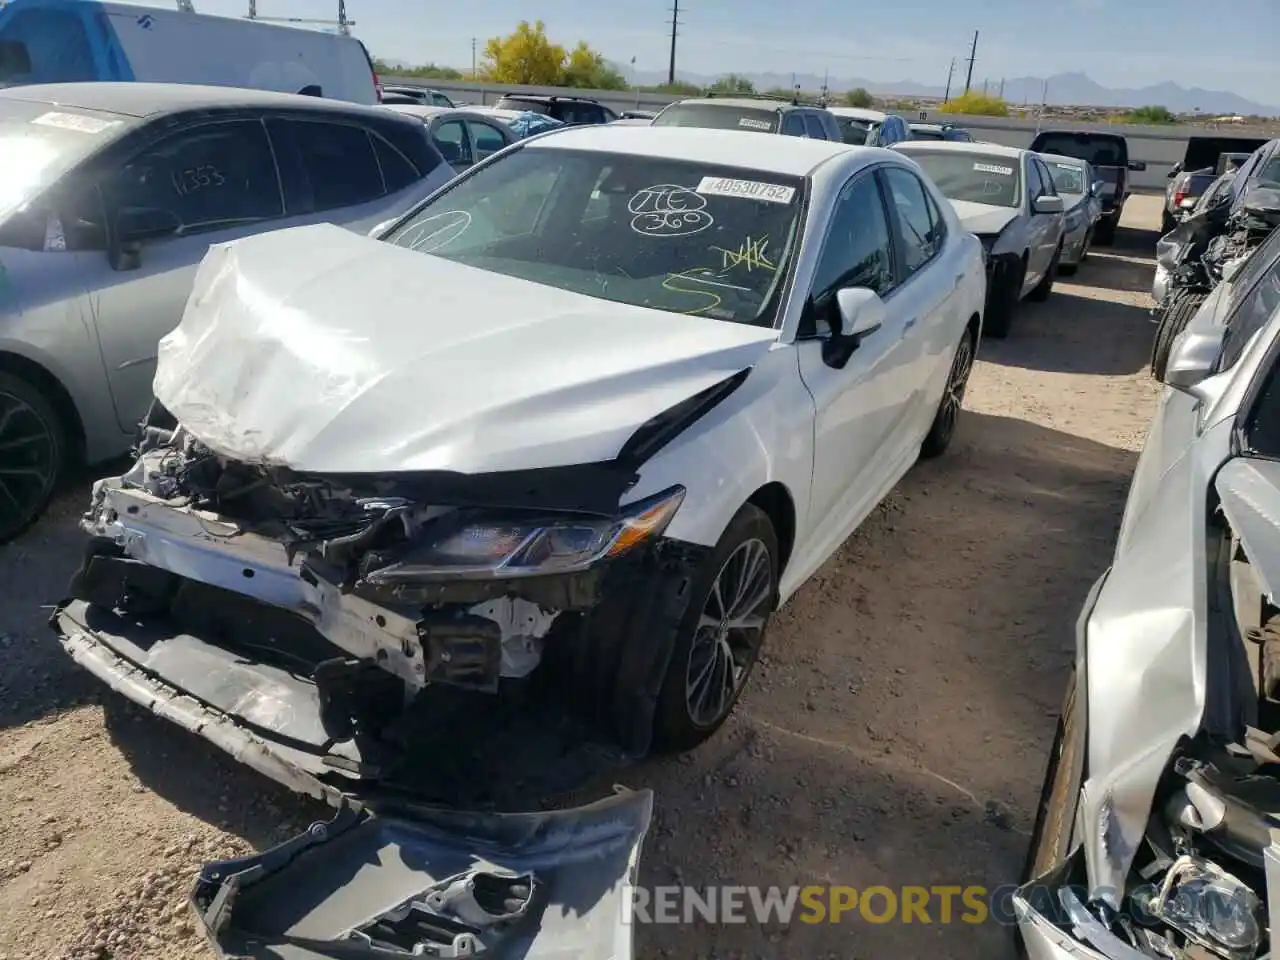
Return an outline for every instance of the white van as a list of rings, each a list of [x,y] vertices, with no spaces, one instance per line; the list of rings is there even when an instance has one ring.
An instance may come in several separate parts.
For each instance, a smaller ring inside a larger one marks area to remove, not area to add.
[[[132,81],[189,83],[304,93],[363,104],[378,104],[379,88],[372,61],[362,43],[354,37],[250,20],[92,0],[13,0],[0,10],[0,86],[84,81]]]

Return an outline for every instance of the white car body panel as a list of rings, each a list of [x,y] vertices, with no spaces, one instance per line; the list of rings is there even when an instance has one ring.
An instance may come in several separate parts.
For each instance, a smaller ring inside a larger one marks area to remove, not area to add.
[[[913,463],[942,398],[957,346],[973,318],[981,319],[986,283],[981,247],[929,181],[923,181],[948,226],[945,244],[915,275],[885,296],[886,321],[863,339],[843,369],[822,362],[823,336],[796,337],[836,197],[849,181],[882,164],[916,169],[894,153],[821,141],[702,129],[606,125],[569,128],[510,148],[600,150],[742,166],[743,146],[750,147],[752,168],[811,178],[808,212],[790,286],[773,329],[629,306],[474,269],[322,227],[261,236],[210,251],[182,323],[163,345],[154,388],[159,399],[193,435],[225,455],[316,471],[505,470],[611,459],[640,423],[745,368],[752,370],[740,387],[642,464],[628,503],[680,483],[687,493],[665,536],[711,546],[746,500],[767,484],[781,484],[796,507],[796,541],[779,586],[784,601],[849,535]],[[367,310],[371,290],[381,298],[376,314]],[[464,308],[469,326],[459,330],[455,319]]]

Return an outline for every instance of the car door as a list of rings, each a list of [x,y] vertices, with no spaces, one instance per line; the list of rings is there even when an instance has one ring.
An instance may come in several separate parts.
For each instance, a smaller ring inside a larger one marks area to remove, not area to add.
[[[455,117],[434,121],[429,128],[433,142],[448,164],[456,171],[462,171],[474,164],[475,160],[472,144],[463,120]]]
[[[835,204],[804,305],[796,343],[800,375],[815,404],[813,474],[804,533],[796,542],[811,542],[814,556],[828,556],[877,502],[887,479],[896,471],[884,455],[892,423],[898,418],[892,378],[902,372],[904,320],[897,305],[888,307],[883,327],[866,336],[840,368],[827,363],[826,341],[838,319],[837,292],[845,287],[862,286],[890,298],[897,283],[890,217],[876,172],[867,169],[854,176],[843,188]]]
[[[881,171],[893,216],[891,220],[898,257],[899,284],[886,301],[894,311],[905,316],[897,365],[899,372],[890,379],[890,401],[900,409],[896,421],[890,425],[888,457],[894,459],[919,445],[932,420],[939,395],[935,389],[950,368],[951,351],[968,318],[960,315],[963,305],[953,294],[964,278],[964,269],[957,259],[949,263],[945,221],[921,179],[910,170],[888,166]]]
[[[158,341],[177,324],[189,293],[195,269],[210,245],[247,236],[287,222],[274,154],[263,123],[258,119],[235,119],[197,124],[145,147],[105,174],[97,187],[107,200],[109,230],[117,231],[124,215],[155,223],[170,219],[175,232],[143,241],[135,268],[114,269],[104,256],[86,264],[89,314],[98,334],[102,355],[121,430],[133,430],[150,401]]]
[[[514,140],[514,136],[509,131],[504,133],[496,123],[469,118],[464,121],[472,147],[475,162],[479,162],[502,149]]]
[[[1045,178],[1041,171],[1041,165],[1028,156],[1025,161],[1027,204],[1027,213],[1030,225],[1030,236],[1027,275],[1024,279],[1024,291],[1029,290],[1038,284],[1046,272],[1053,253],[1053,244],[1057,238],[1052,236],[1055,215],[1035,212],[1035,201],[1051,188],[1051,183],[1046,187]]]

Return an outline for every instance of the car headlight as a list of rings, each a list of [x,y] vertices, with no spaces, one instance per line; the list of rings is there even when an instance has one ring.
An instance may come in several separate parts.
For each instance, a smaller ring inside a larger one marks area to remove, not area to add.
[[[499,579],[579,572],[604,559],[619,556],[662,534],[679,508],[687,491],[678,486],[624,507],[619,516],[611,518],[565,516],[530,518],[473,515],[451,523],[444,517],[436,539],[422,543],[401,560],[368,572],[363,579],[372,585],[388,585],[432,579]]]

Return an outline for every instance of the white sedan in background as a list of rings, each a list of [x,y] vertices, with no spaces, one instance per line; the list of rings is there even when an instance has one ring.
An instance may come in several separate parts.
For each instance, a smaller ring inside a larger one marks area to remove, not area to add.
[[[576,126],[521,142],[464,173],[372,239],[334,228],[287,231],[210,251],[181,324],[162,344],[150,441],[128,474],[98,483],[86,524],[100,546],[56,616],[71,655],[130,696],[153,697],[145,684],[116,682],[137,643],[136,613],[120,618],[98,606],[141,561],[172,588],[148,614],[149,668],[168,689],[203,681],[183,664],[233,661],[241,686],[266,666],[261,649],[287,657],[291,675],[271,674],[277,726],[248,723],[255,699],[207,683],[198,699],[222,720],[200,730],[239,757],[246,730],[278,758],[273,775],[336,776],[331,749],[350,760],[390,717],[386,710],[451,683],[497,694],[500,680],[536,674],[631,752],[694,747],[723,724],[748,679],[772,615],[832,554],[920,457],[939,456],[952,441],[981,329],[986,280],[981,246],[916,166],[892,151],[749,132],[608,125]],[[236,632],[179,637],[163,598],[201,592],[200,583],[233,592],[248,608]],[[313,622],[329,647],[271,634],[281,608]],[[155,630],[173,629],[173,654],[160,655]],[[363,690],[349,698],[326,697],[328,682]],[[333,655],[364,666],[335,675]],[[334,717],[335,705],[372,714]],[[240,534],[209,537],[206,525]]]
[[[988,292],[984,331],[997,339],[1007,336],[1018,304],[1025,298],[1042,302],[1050,295],[1063,250],[1065,205],[1042,158],[1028,150],[983,143],[909,141],[893,145],[893,149],[914,159],[951,202],[966,229],[978,236],[987,252]]]

